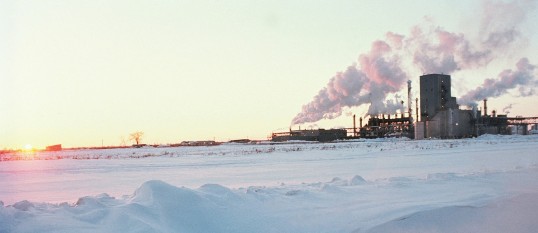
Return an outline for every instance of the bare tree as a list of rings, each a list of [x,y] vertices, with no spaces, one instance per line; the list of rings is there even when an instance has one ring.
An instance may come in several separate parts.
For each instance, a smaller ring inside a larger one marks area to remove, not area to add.
[[[144,132],[140,131],[136,131],[138,132],[131,133],[129,136],[129,140],[133,141],[133,139],[136,143],[136,145],[140,145],[139,144],[142,139],[143,134],[144,136]]]

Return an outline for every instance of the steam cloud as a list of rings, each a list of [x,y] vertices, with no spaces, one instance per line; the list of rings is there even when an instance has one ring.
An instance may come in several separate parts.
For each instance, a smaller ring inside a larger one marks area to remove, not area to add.
[[[403,111],[403,107],[398,100],[386,100],[388,95],[400,91],[410,76],[402,67],[403,61],[409,59],[415,67],[423,73],[450,73],[460,70],[477,68],[485,66],[521,37],[519,25],[524,22],[529,11],[534,8],[535,2],[531,0],[503,2],[484,1],[483,6],[484,11],[479,30],[481,36],[478,41],[471,41],[462,33],[449,32],[440,27],[430,25],[426,27],[416,26],[412,28],[408,36],[387,32],[384,40],[373,41],[369,52],[360,55],[356,63],[351,65],[344,71],[336,73],[325,87],[319,91],[312,101],[302,107],[302,111],[293,118],[292,124],[300,124],[308,122],[316,122],[322,119],[332,119],[341,115],[344,107],[352,107],[369,104],[368,114],[394,113],[398,110]],[[462,103],[468,103],[488,97],[498,96],[506,93],[510,89],[518,87],[521,95],[531,95],[535,93],[533,86],[538,84],[533,73],[535,66],[530,64],[527,58],[521,58],[517,64],[517,71],[506,70],[501,73],[498,80],[487,79],[482,86],[464,95]]]
[[[355,64],[349,67],[343,72],[337,73],[329,82],[326,87],[319,91],[311,102],[303,106],[302,111],[293,120],[293,124],[297,124],[307,122],[314,122],[324,118],[327,119],[332,119],[341,115],[343,107],[351,107],[372,102],[371,108],[377,108],[380,102],[382,107],[386,108],[382,102],[385,98],[387,94],[398,91],[407,78],[407,77],[400,67],[398,56],[392,54],[392,48],[387,42],[379,40],[374,42],[369,53],[361,55],[358,60],[359,65]],[[361,95],[364,91],[366,94]]]
[[[520,96],[528,96],[536,94],[534,87],[538,85],[538,81],[534,73],[535,65],[530,64],[527,58],[521,58],[516,65],[516,70],[507,69],[498,74],[496,79],[491,78],[484,80],[482,86],[468,92],[460,98],[460,103],[465,104],[471,104],[474,102],[479,101],[491,97],[497,97],[507,93],[510,89],[518,88]]]
[[[494,48],[508,44],[516,40],[520,33],[517,26],[526,20],[528,13],[535,8],[535,0],[522,0],[510,2],[506,2],[498,1],[496,2],[488,0],[483,2],[483,16],[481,22],[480,35],[485,35],[482,39],[484,44],[490,48]]]

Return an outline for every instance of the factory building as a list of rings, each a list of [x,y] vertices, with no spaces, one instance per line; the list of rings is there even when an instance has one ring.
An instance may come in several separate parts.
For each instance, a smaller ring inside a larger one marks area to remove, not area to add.
[[[273,133],[271,137],[273,141],[303,140],[308,141],[331,141],[341,139],[399,137],[407,137],[413,139],[436,138],[458,138],[473,137],[485,134],[538,134],[538,117],[509,117],[505,115],[497,115],[495,109],[489,116],[487,110],[487,99],[483,100],[483,113],[475,106],[471,109],[461,109],[455,97],[451,95],[451,76],[444,74],[427,74],[420,76],[420,104],[416,98],[416,119],[413,120],[411,90],[411,81],[408,81],[408,91],[407,112],[402,111],[392,117],[388,114],[370,115],[366,124],[363,126],[361,116],[359,127],[356,127],[355,116],[353,114],[353,128],[323,130],[325,129],[311,130],[291,130],[287,132]],[[527,130],[529,125],[534,125],[531,131]]]
[[[486,134],[512,134],[514,130],[518,134],[528,134],[527,126],[536,122],[537,117],[509,117],[506,115],[497,115],[495,109],[489,116],[487,110],[487,99],[483,99],[483,114],[475,106],[470,110],[460,110],[455,97],[451,97],[451,80],[449,75],[441,74],[428,74],[420,76],[420,115],[421,119],[415,123],[415,139],[432,138],[459,138],[476,136]]]
[[[415,126],[415,139],[430,138],[455,138],[468,137],[476,134],[473,130],[473,124],[476,116],[473,116],[473,110],[460,110],[455,97],[451,96],[451,79],[450,75],[440,74],[428,74],[420,76],[420,121],[416,122]]]

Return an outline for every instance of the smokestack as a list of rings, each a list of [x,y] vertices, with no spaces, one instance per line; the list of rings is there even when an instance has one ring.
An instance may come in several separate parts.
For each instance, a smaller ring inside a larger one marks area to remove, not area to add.
[[[360,128],[362,128],[362,120],[363,120],[361,116],[360,118]]]
[[[402,108],[401,113],[401,118],[404,118],[404,114],[405,110],[403,109],[405,109],[404,105],[404,101],[402,100],[401,102],[402,106],[401,110]],[[396,117],[397,119],[397,116]]]
[[[419,107],[418,103],[418,100],[420,99],[416,98],[415,101],[416,99],[416,120],[418,123],[419,119],[419,112],[418,105]]]
[[[356,116],[354,113],[353,118],[353,136],[355,137],[357,133],[356,128]]]
[[[408,80],[408,109],[408,114],[410,119],[412,116],[412,105],[411,88],[412,88],[411,85],[412,81],[410,80]]]
[[[488,116],[487,115],[487,99],[485,99],[483,100],[484,106],[484,117]]]

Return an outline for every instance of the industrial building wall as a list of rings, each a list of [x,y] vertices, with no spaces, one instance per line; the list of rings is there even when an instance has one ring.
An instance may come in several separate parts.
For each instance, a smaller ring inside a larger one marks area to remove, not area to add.
[[[415,122],[414,126],[415,128],[414,132],[415,134],[415,138],[413,139],[420,140],[425,138],[424,131],[424,122]]]
[[[426,123],[426,133],[425,138],[440,138],[441,136],[440,122],[435,120],[431,120],[431,121],[424,122]]]
[[[510,132],[512,134],[524,135],[528,135],[529,133],[527,126],[528,125],[513,125],[510,129],[509,133]]]
[[[471,122],[473,117],[473,113],[472,110],[457,110],[458,119],[455,123],[457,126],[457,131],[455,132],[455,136],[459,138],[462,137],[470,137],[475,134],[474,129],[474,127]]]
[[[439,111],[432,120],[426,122],[427,132],[426,138],[458,138],[467,137],[473,134],[472,130],[471,119],[472,113],[470,110],[448,109],[443,111]]]
[[[449,109],[447,112],[448,116],[447,117],[448,120],[447,123],[449,130],[444,136],[446,138],[457,138],[468,137],[473,134],[472,124],[471,126],[472,110]]]

